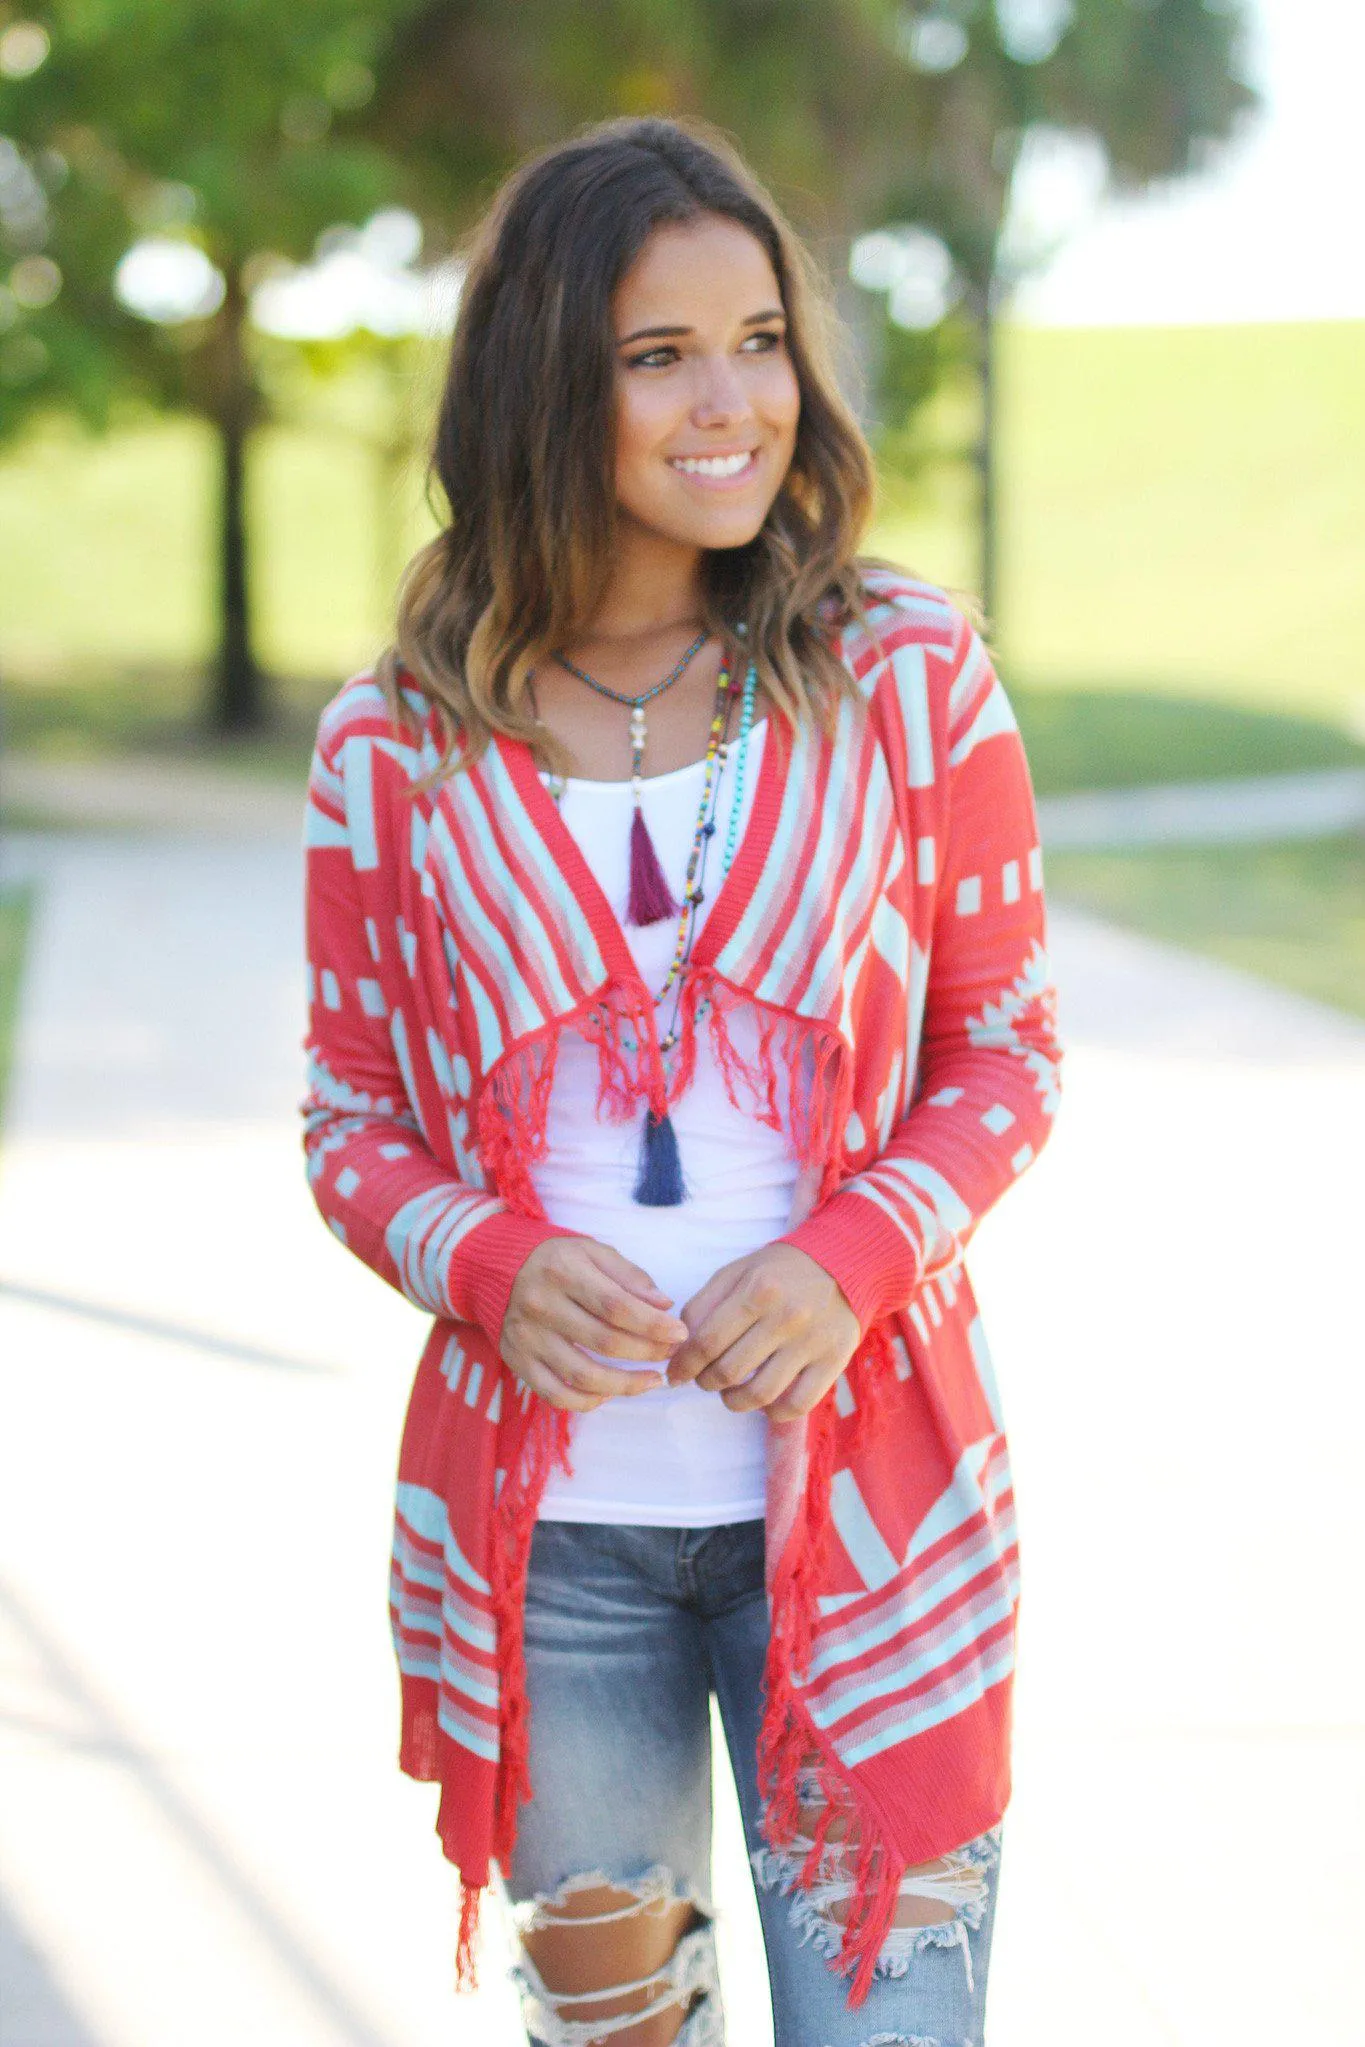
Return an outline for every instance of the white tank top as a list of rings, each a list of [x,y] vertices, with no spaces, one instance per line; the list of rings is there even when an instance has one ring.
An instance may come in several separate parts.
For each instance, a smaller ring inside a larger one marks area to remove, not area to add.
[[[783,1234],[790,1224],[798,1167],[787,1137],[730,1103],[704,1027],[698,1034],[694,1079],[671,1111],[688,1192],[681,1207],[646,1207],[631,1199],[639,1161],[640,1117],[615,1125],[596,1116],[596,1050],[572,1029],[561,1038],[547,1124],[548,1155],[530,1169],[548,1218],[611,1245],[648,1273],[677,1309],[722,1266]],[[687,1385],[671,1389],[661,1377],[660,1388],[575,1416],[571,1456],[575,1475],[552,1474],[540,1510],[542,1519],[697,1527],[762,1517],[765,1497],[766,1422],[762,1413],[732,1414],[716,1394]],[[676,943],[676,919],[643,928],[625,924],[632,785],[571,777],[560,800],[561,814],[618,919],[645,983],[656,991],[663,983]],[[641,807],[674,898],[680,900],[704,779],[703,762],[644,781]],[[730,824],[736,755],[733,746],[721,779],[698,929],[719,886],[721,859]],[[736,844],[745,829],[758,776],[767,721],[759,719],[751,730]],[[742,1004],[728,1018],[731,1035],[746,1056],[757,1053],[756,1018]],[[672,1013],[673,991],[659,1010],[662,1031]]]

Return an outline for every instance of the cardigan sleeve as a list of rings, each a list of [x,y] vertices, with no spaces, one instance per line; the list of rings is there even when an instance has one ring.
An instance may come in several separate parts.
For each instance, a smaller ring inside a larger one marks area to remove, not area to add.
[[[1049,1134],[1059,1094],[1060,1049],[1055,1026],[1055,996],[1047,957],[1040,849],[1030,777],[1013,713],[979,636],[963,618],[955,642],[943,742],[946,755],[946,802],[935,847],[936,893],[918,1070],[910,1107],[881,1153],[782,1239],[812,1255],[836,1280],[863,1328],[907,1307],[926,1276],[956,1260],[976,1224],[1033,1160]]]
[[[528,1254],[547,1237],[576,1234],[512,1211],[503,1199],[460,1178],[436,1157],[423,1134],[436,1105],[421,1100],[393,963],[381,949],[385,941],[396,954],[397,902],[381,920],[382,867],[374,869],[374,834],[368,823],[369,763],[365,761],[366,845],[358,852],[352,837],[360,801],[347,805],[346,761],[358,759],[355,739],[332,750],[320,739],[311,770],[305,844],[305,913],[309,1018],[307,1037],[308,1091],[303,1106],[307,1174],[315,1202],[339,1240],[418,1307],[434,1315],[474,1323],[497,1343],[513,1283]]]

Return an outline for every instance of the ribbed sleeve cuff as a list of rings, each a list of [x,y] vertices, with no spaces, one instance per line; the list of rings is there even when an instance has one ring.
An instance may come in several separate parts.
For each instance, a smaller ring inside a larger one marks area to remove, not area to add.
[[[474,1227],[462,1241],[451,1264],[449,1283],[452,1311],[457,1319],[475,1322],[495,1344],[499,1342],[510,1293],[520,1269],[532,1251],[548,1238],[583,1235],[540,1219],[529,1218],[506,1209]]]
[[[920,1281],[921,1259],[916,1247],[876,1203],[857,1195],[835,1193],[802,1223],[778,1240],[793,1245],[811,1257],[829,1273],[845,1296],[865,1335],[873,1323],[908,1305]]]

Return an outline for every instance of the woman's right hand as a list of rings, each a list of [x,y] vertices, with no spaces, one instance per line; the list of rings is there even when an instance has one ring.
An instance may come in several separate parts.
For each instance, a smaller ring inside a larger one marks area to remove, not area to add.
[[[667,1309],[668,1299],[645,1272],[609,1246],[588,1237],[554,1237],[539,1244],[524,1261],[511,1290],[500,1336],[500,1355],[515,1375],[553,1406],[587,1412],[612,1397],[642,1393],[663,1384],[662,1369],[689,1333],[685,1323]],[[627,1371],[585,1354],[590,1351],[611,1357],[658,1364],[660,1370]]]

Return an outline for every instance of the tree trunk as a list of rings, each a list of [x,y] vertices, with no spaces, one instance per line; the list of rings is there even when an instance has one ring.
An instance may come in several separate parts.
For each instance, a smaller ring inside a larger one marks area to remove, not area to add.
[[[992,279],[973,295],[973,310],[977,341],[979,408],[974,464],[977,474],[979,593],[990,634],[996,632],[999,588],[998,525],[996,457],[995,292]]]
[[[219,732],[239,733],[260,730],[266,719],[264,679],[253,655],[245,494],[247,448],[255,413],[255,395],[245,344],[247,298],[238,270],[228,271],[226,296],[221,314],[214,411],[220,454],[219,541],[219,647],[214,679],[212,723]]]

